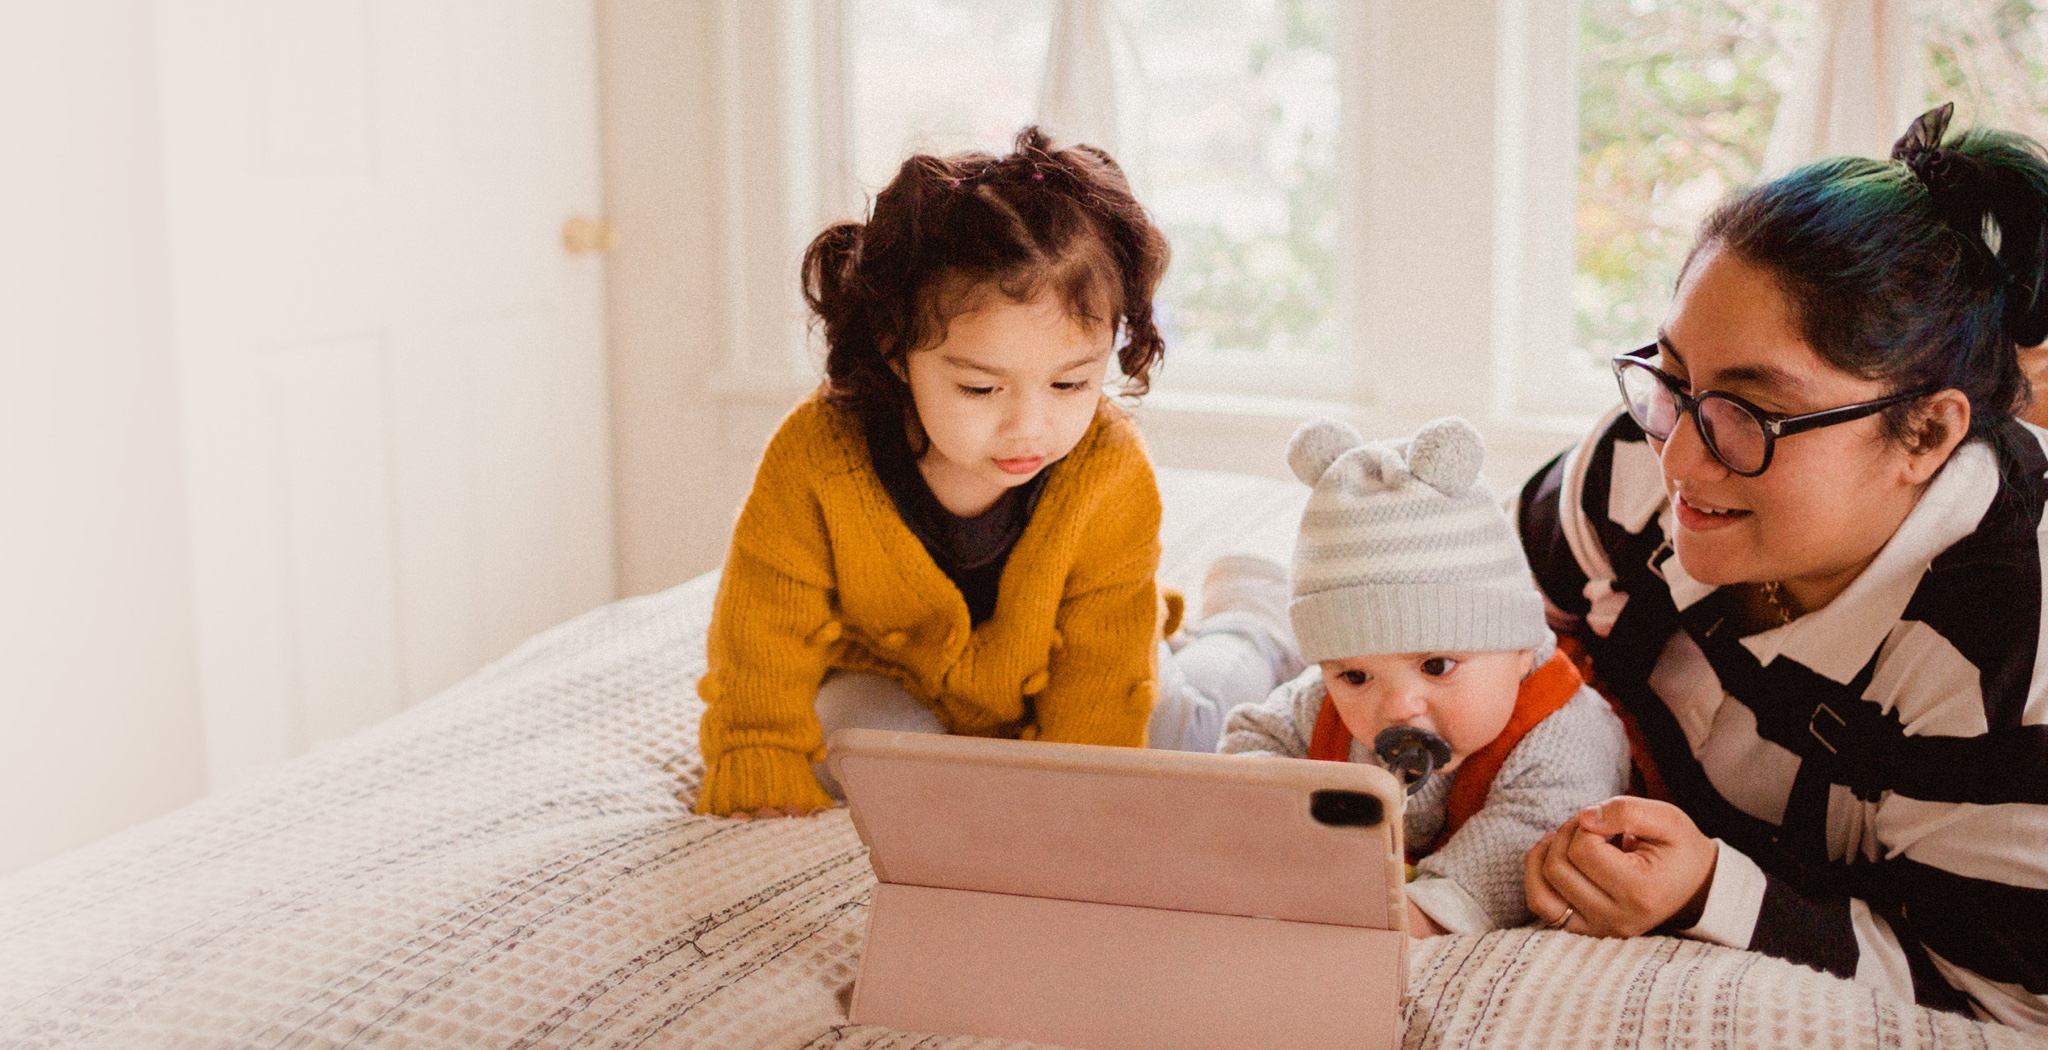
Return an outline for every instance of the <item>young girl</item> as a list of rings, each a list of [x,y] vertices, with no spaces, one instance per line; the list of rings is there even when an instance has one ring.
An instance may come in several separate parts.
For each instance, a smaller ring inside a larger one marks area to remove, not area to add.
[[[833,805],[821,764],[825,733],[844,725],[1134,746],[1154,744],[1212,750],[1224,709],[1258,697],[1295,667],[1284,623],[1284,573],[1233,559],[1209,590],[1241,596],[1201,626],[1176,679],[1205,679],[1157,704],[1159,493],[1134,424],[1100,390],[1110,356],[1138,394],[1164,350],[1150,307],[1168,249],[1109,156],[1088,146],[1055,149],[1035,127],[1022,132],[1011,155],[912,156],[875,201],[870,221],[837,223],[816,237],[802,261],[806,301],[821,321],[828,346],[824,387],[793,409],[769,444],[734,533],[710,629],[701,741],[706,770],[696,809],[710,815],[797,815]]]

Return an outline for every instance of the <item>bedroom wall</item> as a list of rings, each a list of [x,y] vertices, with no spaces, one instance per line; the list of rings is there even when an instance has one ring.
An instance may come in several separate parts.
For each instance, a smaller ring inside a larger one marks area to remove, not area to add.
[[[716,565],[724,556],[725,532],[697,524],[707,517],[729,524],[736,483],[721,448],[718,401],[705,378],[718,368],[726,315],[714,248],[723,226],[701,189],[718,184],[715,3],[671,0],[604,0],[599,6],[600,88],[605,211],[620,235],[610,255],[607,309],[611,372],[613,477],[621,595],[653,592]]]
[[[6,201],[6,233],[0,237],[0,511],[0,795],[0,875],[197,798],[204,782],[175,379],[150,4],[145,0],[71,0],[60,4],[0,4],[0,198]]]
[[[797,176],[784,143],[794,132],[788,26],[812,0],[600,0],[600,102],[606,211],[620,234],[608,261],[613,470],[620,595],[659,591],[719,565],[761,452],[783,414],[816,384],[815,368],[790,353],[805,324],[796,273],[801,246],[787,200]]]

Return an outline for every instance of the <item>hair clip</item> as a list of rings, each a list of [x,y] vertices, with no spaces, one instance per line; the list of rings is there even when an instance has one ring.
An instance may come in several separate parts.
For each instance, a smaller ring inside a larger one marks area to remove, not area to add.
[[[1938,153],[1945,152],[1942,142],[1954,113],[1954,102],[1947,102],[1918,116],[1893,146],[1890,155],[1891,159],[1905,162],[1923,182],[1930,182],[1928,169]]]
[[[1890,158],[1903,163],[1928,192],[1936,218],[1962,236],[1977,258],[1977,267],[1998,282],[2010,282],[2015,276],[1998,253],[2003,231],[1999,210],[2000,182],[1996,169],[1984,160],[1943,144],[1955,108],[1951,101],[1918,116],[1892,148]]]

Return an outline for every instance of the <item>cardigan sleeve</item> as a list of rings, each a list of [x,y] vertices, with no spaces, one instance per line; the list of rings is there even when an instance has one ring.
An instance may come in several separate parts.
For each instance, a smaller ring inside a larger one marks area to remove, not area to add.
[[[720,815],[763,808],[814,809],[834,804],[817,782],[810,764],[823,756],[822,732],[813,706],[839,626],[832,616],[834,581],[826,522],[818,495],[809,480],[829,438],[805,407],[798,409],[772,439],[738,521],[717,594],[707,645],[707,670],[697,689],[708,707],[699,728],[706,774],[695,806],[700,813]]]
[[[1033,718],[1020,735],[1027,739],[1142,747],[1155,696],[1159,606],[1155,577],[1159,560],[1160,499],[1154,474],[1130,423],[1119,420],[1102,452],[1108,461],[1090,496],[1091,512],[1072,540],[1079,544],[1055,617],[1055,645],[1047,660],[1046,677],[1035,697]]]

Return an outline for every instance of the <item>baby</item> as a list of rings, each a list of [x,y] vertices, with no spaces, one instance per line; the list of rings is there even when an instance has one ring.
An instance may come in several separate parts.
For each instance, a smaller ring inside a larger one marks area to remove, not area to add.
[[[1417,936],[1477,932],[1526,923],[1523,854],[1581,808],[1623,792],[1628,785],[1629,753],[1622,725],[1603,699],[1558,654],[1517,535],[1479,473],[1485,450],[1478,432],[1462,418],[1427,423],[1411,440],[1365,443],[1353,427],[1330,420],[1311,421],[1295,433],[1288,450],[1289,466],[1314,490],[1305,508],[1295,553],[1290,614],[1307,670],[1258,703],[1237,707],[1228,717],[1219,751],[1382,764],[1408,784],[1404,831],[1415,873],[1408,887],[1410,932]]]

